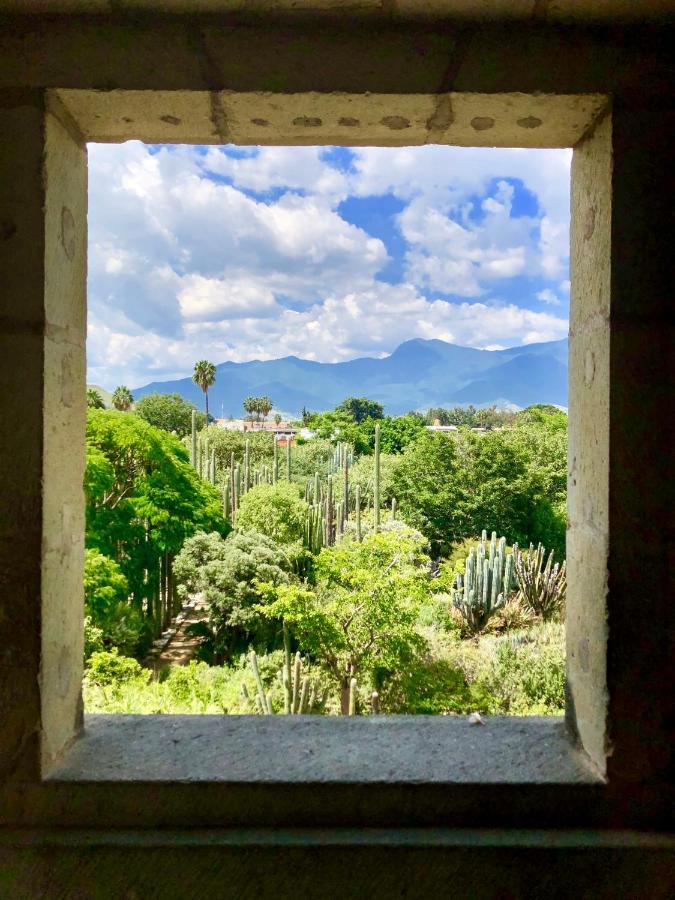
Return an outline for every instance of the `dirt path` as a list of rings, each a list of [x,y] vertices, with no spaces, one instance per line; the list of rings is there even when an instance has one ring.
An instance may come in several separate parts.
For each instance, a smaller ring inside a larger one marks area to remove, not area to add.
[[[144,661],[145,666],[153,670],[156,675],[166,666],[184,666],[195,657],[200,642],[200,638],[188,634],[185,629],[190,625],[202,621],[206,621],[208,617],[206,604],[202,597],[198,595],[187,602],[170,627],[156,643]]]

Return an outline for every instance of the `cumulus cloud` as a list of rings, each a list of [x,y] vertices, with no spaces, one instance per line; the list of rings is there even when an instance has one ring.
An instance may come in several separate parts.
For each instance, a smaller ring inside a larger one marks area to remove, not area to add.
[[[151,148],[132,142],[122,145],[90,146],[89,355],[90,379],[111,387],[122,381],[133,386],[189,374],[196,358],[239,361],[293,355],[327,361],[386,354],[411,337],[436,338],[486,349],[565,337],[568,322],[550,309],[570,292],[567,271],[569,156],[568,151],[474,150],[442,147],[353,149],[350,165],[339,168],[323,148]],[[390,193],[404,204],[393,225],[402,239],[399,284],[384,283],[379,277],[391,259],[384,242],[341,216],[338,204],[347,197],[366,197]],[[508,285],[526,277],[533,281],[531,304],[502,299]],[[535,211],[514,215],[514,180],[519,180],[536,198]]]

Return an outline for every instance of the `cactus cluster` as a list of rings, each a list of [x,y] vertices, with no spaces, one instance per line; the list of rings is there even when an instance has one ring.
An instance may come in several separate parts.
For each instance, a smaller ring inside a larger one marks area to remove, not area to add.
[[[347,443],[339,442],[329,463],[329,474],[323,481],[318,472],[305,485],[304,493],[308,508],[304,532],[304,544],[312,552],[317,552],[324,546],[331,546],[345,534],[352,509],[355,515],[356,538],[361,542],[363,535],[362,523],[363,499],[369,507],[368,498],[362,498],[360,486],[351,491],[350,470],[354,462],[354,451]],[[251,488],[260,484],[276,484],[280,477],[279,445],[274,441],[272,464],[252,469],[250,443],[247,438],[243,458],[238,462],[233,451],[230,457],[229,466],[221,473],[223,514],[234,527],[241,497]],[[218,464],[215,448],[210,447],[207,434],[198,435],[196,425],[196,411],[193,411],[190,453],[192,464],[202,478],[215,485],[218,479]],[[375,427],[374,477],[373,496],[374,531],[380,529],[380,426],[378,422]],[[285,479],[291,481],[292,447],[288,441],[285,451]],[[336,498],[335,483],[341,484],[341,499]],[[396,519],[396,501],[393,500],[391,510],[391,518]]]
[[[566,562],[553,564],[554,550],[550,553],[544,565],[545,549],[540,542],[536,549],[530,544],[528,553],[515,552],[515,574],[519,590],[519,597],[526,607],[546,621],[561,612],[564,605],[566,589]]]
[[[283,627],[284,651],[284,663],[279,673],[283,689],[285,714],[321,714],[324,710],[328,694],[328,690],[321,691],[319,683],[311,679],[309,675],[303,673],[303,663],[299,652],[292,658],[290,647],[290,639],[285,623]],[[256,686],[256,694],[252,702],[245,684],[242,684],[242,695],[249,705],[253,707],[258,714],[273,715],[274,711],[269,694],[265,690],[259,669],[256,652],[252,650],[248,656],[249,664]]]
[[[463,618],[468,630],[472,633],[478,633],[484,628],[492,615],[506,602],[517,586],[514,563],[514,554],[518,552],[515,544],[513,553],[506,553],[506,538],[497,539],[496,532],[492,533],[489,546],[487,542],[487,534],[483,530],[481,541],[470,551],[465,563],[465,575],[457,575],[453,597],[453,605]]]

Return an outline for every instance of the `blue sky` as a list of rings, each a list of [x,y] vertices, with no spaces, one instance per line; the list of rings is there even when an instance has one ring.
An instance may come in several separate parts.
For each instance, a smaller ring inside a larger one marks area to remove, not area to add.
[[[246,361],[292,355],[324,361],[386,355],[410,337],[437,338],[473,347],[498,348],[561,338],[567,334],[569,295],[568,255],[570,151],[441,147],[385,148],[299,147],[154,147],[131,142],[120,145],[90,145],[88,381],[110,388],[188,375],[197,359]]]

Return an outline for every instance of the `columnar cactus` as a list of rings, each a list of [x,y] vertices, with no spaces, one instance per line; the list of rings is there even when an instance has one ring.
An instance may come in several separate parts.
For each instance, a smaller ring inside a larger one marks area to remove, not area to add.
[[[248,492],[250,485],[250,439],[247,438],[245,443],[244,460],[244,469],[243,492],[244,494]]]
[[[196,470],[197,466],[197,437],[196,420],[197,412],[193,408],[191,416],[191,461],[192,465]]]
[[[278,442],[275,434],[274,438],[273,451],[273,460],[272,479],[272,483],[275,484],[277,483],[279,476]]]
[[[290,437],[287,437],[286,446],[286,479],[289,483],[291,479],[291,446]]]
[[[464,576],[457,575],[452,605],[459,611],[471,633],[477,633],[483,629],[492,615],[505,603],[516,588],[514,565],[514,555],[517,551],[517,544],[514,548],[514,553],[506,554],[506,541],[504,537],[497,542],[496,532],[492,533],[490,544],[488,546],[486,532],[483,531],[481,541],[470,552],[466,560]]]
[[[355,507],[356,529],[357,539],[360,543],[362,540],[361,515],[361,502],[360,485],[357,484],[355,490]]]
[[[380,425],[378,422],[375,426],[374,468],[374,529],[376,533],[379,530],[380,520]]]

